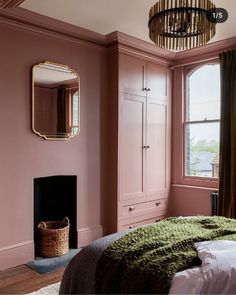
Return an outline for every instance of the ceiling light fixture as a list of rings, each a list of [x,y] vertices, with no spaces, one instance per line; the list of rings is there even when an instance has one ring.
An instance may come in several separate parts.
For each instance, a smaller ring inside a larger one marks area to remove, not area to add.
[[[216,23],[211,18],[212,11],[215,11],[215,5],[209,0],[160,0],[150,9],[148,26],[149,28],[149,38],[159,47],[172,50],[183,50],[198,47],[206,44],[215,34]]]
[[[17,7],[22,3],[25,1],[23,0],[0,0],[0,8],[13,8]]]

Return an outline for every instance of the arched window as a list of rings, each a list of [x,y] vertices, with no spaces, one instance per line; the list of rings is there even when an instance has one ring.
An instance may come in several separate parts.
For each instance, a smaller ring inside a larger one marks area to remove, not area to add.
[[[208,64],[200,67],[189,74],[186,79],[186,94],[184,120],[185,164],[185,176],[216,178],[218,177],[219,157],[219,150],[220,134],[219,130],[220,116],[220,68],[219,64]]]

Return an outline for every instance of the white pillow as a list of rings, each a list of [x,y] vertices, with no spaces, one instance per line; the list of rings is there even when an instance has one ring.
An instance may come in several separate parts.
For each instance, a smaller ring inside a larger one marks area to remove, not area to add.
[[[203,284],[201,294],[236,294],[236,241],[220,240],[216,241],[208,241],[195,243],[195,247],[202,262],[201,269],[201,275],[203,279]]]
[[[171,287],[169,293],[169,295],[175,294],[182,294],[180,295],[186,294],[190,295],[194,294],[200,294],[200,292],[202,288],[203,280],[202,280],[200,267],[193,267],[195,268],[190,268],[180,272],[177,272],[173,278],[171,283]]]

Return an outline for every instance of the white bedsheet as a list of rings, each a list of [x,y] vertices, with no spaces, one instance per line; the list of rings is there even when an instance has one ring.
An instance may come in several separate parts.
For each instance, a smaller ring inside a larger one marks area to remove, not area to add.
[[[202,262],[201,266],[179,272],[174,276],[169,294],[236,294],[236,241],[220,240],[217,241],[208,241],[195,243],[195,247]]]

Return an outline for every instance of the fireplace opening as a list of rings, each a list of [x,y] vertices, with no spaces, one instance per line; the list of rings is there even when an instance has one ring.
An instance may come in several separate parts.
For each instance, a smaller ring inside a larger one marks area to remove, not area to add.
[[[52,221],[63,220],[64,217],[68,217],[70,221],[69,242],[69,248],[77,248],[77,192],[77,176],[69,175],[62,175],[58,176],[53,176],[37,178],[34,179],[34,229],[35,251],[37,257],[37,227],[40,221]]]

